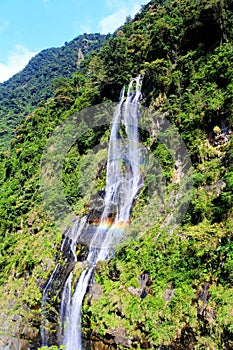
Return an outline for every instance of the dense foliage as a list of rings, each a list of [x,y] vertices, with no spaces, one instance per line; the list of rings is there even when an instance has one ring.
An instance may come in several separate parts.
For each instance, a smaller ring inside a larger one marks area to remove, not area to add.
[[[45,101],[52,97],[54,89],[53,83],[54,79],[65,78],[70,78],[77,69],[81,69],[81,63],[87,55],[93,51],[97,51],[108,37],[108,35],[97,34],[83,34],[74,39],[70,43],[66,42],[61,48],[52,48],[44,50],[31,59],[28,65],[20,72],[8,80],[0,85],[0,135],[1,137],[0,150],[5,150],[15,129],[28,113],[32,111],[41,101]]]
[[[166,227],[161,230],[159,218],[155,220],[153,227],[146,231],[141,227],[141,238],[118,248],[115,259],[98,265],[95,283],[100,292],[97,298],[91,289],[84,306],[84,333],[95,341],[101,339],[110,344],[119,344],[119,348],[208,349],[230,349],[233,345],[233,293],[232,289],[233,263],[232,235],[233,167],[232,130],[233,124],[233,7],[231,0],[155,0],[145,5],[132,21],[128,21],[100,48],[99,52],[90,54],[83,64],[82,71],[74,73],[72,77],[54,81],[53,97],[46,102],[40,99],[40,104],[20,125],[8,151],[1,154],[0,191],[1,272],[0,276],[1,288],[0,301],[5,310],[0,317],[8,319],[8,332],[33,341],[39,335],[41,288],[54,267],[55,254],[61,245],[61,232],[57,231],[42,207],[39,189],[39,164],[47,139],[56,126],[74,113],[86,107],[111,100],[117,101],[122,86],[128,83],[131,77],[141,73],[143,77],[143,104],[153,111],[164,113],[177,129],[188,147],[194,167],[194,187],[190,206],[185,218],[171,236]],[[67,199],[78,214],[87,212],[87,205],[79,191],[82,166],[85,162],[88,151],[98,141],[107,139],[109,131],[103,128],[96,133],[90,130],[71,148],[64,165],[63,180]],[[173,166],[163,145],[153,148],[155,140],[149,135],[143,135],[142,140],[159,159],[168,188],[175,184]],[[147,200],[147,192],[143,190],[136,202],[132,215],[137,218]],[[19,324],[27,324],[26,330],[14,334],[14,321],[17,314]],[[97,188],[102,188],[105,174],[103,168],[97,179]],[[58,308],[59,295],[52,305]],[[40,88],[41,97],[46,92]]]

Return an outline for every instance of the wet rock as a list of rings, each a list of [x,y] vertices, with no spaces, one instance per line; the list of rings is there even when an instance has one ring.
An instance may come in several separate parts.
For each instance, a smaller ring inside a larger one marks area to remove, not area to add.
[[[60,330],[59,326],[60,318],[60,307],[61,293],[64,287],[66,280],[70,273],[73,269],[76,263],[72,262],[71,263],[61,264],[62,263],[57,264],[55,269],[51,277],[47,283],[44,287],[42,302],[42,321],[44,332],[44,337],[49,339],[49,345],[56,344],[58,339],[60,338]]]
[[[90,243],[96,231],[96,227],[92,225],[89,225],[82,233],[78,239],[78,243],[79,243],[88,247],[90,246]]]

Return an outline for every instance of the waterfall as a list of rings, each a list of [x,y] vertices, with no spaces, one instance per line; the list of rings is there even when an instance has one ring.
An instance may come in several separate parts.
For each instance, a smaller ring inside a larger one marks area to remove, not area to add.
[[[61,296],[61,307],[60,314],[63,338],[61,342],[67,350],[82,350],[81,314],[82,304],[90,282],[92,278],[97,262],[111,258],[114,250],[113,247],[121,241],[123,231],[129,223],[133,202],[143,183],[139,167],[138,128],[139,108],[139,104],[141,97],[141,77],[133,78],[129,85],[126,97],[125,96],[125,88],[121,89],[120,100],[117,106],[113,119],[109,144],[107,166],[105,194],[102,213],[97,225],[93,224],[91,228],[93,232],[89,248],[89,252],[85,262],[85,268],[82,272],[77,282],[73,296],[71,287],[72,281],[72,271],[68,275]],[[76,241],[82,234],[85,235],[86,225],[86,217],[80,220],[76,220],[74,224],[68,231],[66,236],[70,241],[69,249],[71,253],[73,261],[77,261],[76,254]],[[51,286],[54,273],[53,273],[45,289]],[[63,244],[61,250],[65,249]]]
[[[60,249],[61,252],[66,261],[65,265],[57,263],[55,268],[47,283],[44,288],[43,293],[41,306],[42,312],[41,342],[43,346],[49,346],[51,342],[50,336],[47,331],[48,330],[47,323],[47,319],[49,315],[48,304],[49,300],[58,296],[60,281],[60,277],[62,274],[68,277],[63,288],[62,296],[60,317],[63,325],[68,317],[70,307],[71,297],[71,290],[72,272],[70,272],[74,263],[77,262],[76,247],[77,241],[84,229],[87,220],[87,216],[85,216],[80,219],[76,219],[73,224],[66,233]],[[69,267],[71,264],[71,269]]]
[[[123,229],[128,224],[133,201],[141,186],[142,182],[139,170],[138,139],[138,105],[141,98],[141,78],[140,76],[130,82],[125,103],[125,88],[122,89],[120,99],[113,121],[110,139],[108,156],[104,207],[100,221],[91,240],[89,252],[86,260],[88,265],[81,274],[76,286],[73,297],[71,299],[71,277],[68,278],[62,294],[61,313],[64,330],[64,334],[63,343],[67,350],[82,350],[81,327],[81,313],[82,303],[97,261],[105,260],[110,257],[113,245],[120,242]],[[120,137],[120,129],[122,123],[125,128],[126,138]],[[134,82],[136,85],[136,91],[132,91]],[[66,306],[64,301],[66,299]]]

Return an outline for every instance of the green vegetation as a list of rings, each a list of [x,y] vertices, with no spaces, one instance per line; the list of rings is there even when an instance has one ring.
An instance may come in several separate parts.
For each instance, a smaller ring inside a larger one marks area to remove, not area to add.
[[[32,343],[39,337],[40,309],[42,287],[53,269],[58,258],[62,235],[43,208],[39,186],[39,172],[40,160],[47,140],[56,126],[76,112],[93,105],[118,100],[122,86],[128,83],[130,78],[141,73],[143,77],[143,104],[156,113],[166,113],[166,118],[176,127],[188,148],[194,167],[194,186],[190,205],[186,216],[171,235],[167,227],[161,228],[161,218],[155,218],[152,227],[148,230],[141,225],[139,239],[118,247],[115,258],[98,266],[95,281],[101,291],[97,299],[91,289],[83,309],[83,334],[95,341],[99,339],[111,344],[117,343],[119,348],[210,349],[231,349],[233,345],[233,292],[232,288],[233,268],[232,228],[233,176],[233,153],[232,142],[233,116],[233,9],[231,0],[165,0],[148,2],[132,21],[128,20],[98,51],[89,55],[82,64],[82,69],[67,77],[61,67],[61,74],[49,75],[44,87],[33,74],[33,82],[37,83],[37,99],[26,103],[21,94],[15,95],[23,116],[28,115],[17,128],[9,150],[1,153],[0,174],[0,239],[0,300],[3,310],[0,315],[0,332],[4,318],[9,320],[8,332],[15,336],[29,339]],[[68,201],[78,215],[88,212],[88,199],[83,197],[81,180],[85,181],[82,170],[88,159],[89,150],[109,137],[109,131],[105,128],[94,130],[90,128],[71,148],[66,158],[63,173],[64,190]],[[174,165],[165,146],[145,133],[141,135],[142,142],[150,149],[159,161],[168,190],[176,187]],[[148,193],[146,187],[138,197],[132,215],[137,218],[147,202]],[[105,175],[105,165],[101,163],[97,177],[92,178],[98,191],[103,187]],[[3,110],[6,116],[15,115],[16,110],[5,102]],[[5,88],[12,82],[15,90],[22,91],[22,81],[13,80],[4,84]],[[15,318],[20,326],[26,325],[26,330],[15,331]],[[35,61],[42,70],[53,61],[48,57],[44,66]],[[18,122],[13,117],[9,127],[15,127]],[[44,91],[53,85],[53,92]],[[54,306],[58,309],[59,295]],[[62,76],[63,79],[50,80]],[[0,88],[2,94],[3,83]]]
[[[26,116],[33,111],[36,106],[52,97],[57,83],[54,83],[54,79],[70,78],[75,71],[82,69],[82,64],[87,55],[94,51],[96,52],[109,36],[97,34],[84,34],[79,36],[60,48],[51,48],[43,51],[36,55],[23,70],[5,82],[0,85],[0,135],[1,137],[0,150],[6,150],[10,140],[11,136],[15,129]]]

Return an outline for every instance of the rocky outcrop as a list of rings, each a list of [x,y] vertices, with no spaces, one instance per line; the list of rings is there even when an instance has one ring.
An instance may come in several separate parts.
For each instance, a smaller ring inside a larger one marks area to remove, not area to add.
[[[27,350],[29,345],[29,341],[8,336],[0,335],[0,350]]]
[[[0,350],[21,350],[38,349],[39,345],[39,325],[32,321],[32,315],[26,304],[23,305],[24,310],[28,315],[28,319],[26,319],[20,314],[16,308],[18,303],[13,299],[6,300],[5,305],[1,305],[2,309],[0,313]],[[12,311],[15,309],[15,312]]]
[[[42,343],[46,343],[50,346],[55,344],[59,344],[61,338],[60,319],[60,308],[61,294],[64,287],[66,281],[70,273],[75,269],[76,265],[76,258],[72,249],[72,240],[69,235],[69,229],[65,234],[65,236],[61,248],[61,257],[57,261],[57,265],[49,279],[43,289],[42,308],[42,318],[41,333]],[[79,264],[81,264],[86,254],[86,247],[84,246],[78,245],[76,249],[77,258],[80,260]],[[76,271],[77,269],[81,266],[77,266]]]
[[[107,331],[103,340],[99,338],[94,335],[91,337],[91,341],[86,339],[85,341],[84,339],[84,343],[88,344],[87,347],[93,350],[99,350],[128,349],[132,348],[132,342],[130,338],[127,334],[125,330],[117,328],[118,329],[107,330]]]

